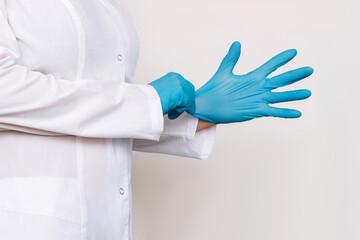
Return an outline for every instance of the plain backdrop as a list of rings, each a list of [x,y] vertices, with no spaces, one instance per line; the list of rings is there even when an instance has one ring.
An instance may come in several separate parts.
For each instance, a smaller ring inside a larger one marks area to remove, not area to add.
[[[224,239],[269,240],[360,240],[360,116],[359,112],[360,84],[360,0],[143,0],[122,0],[133,17],[140,33],[140,56],[134,82],[147,84],[171,71],[180,73],[198,88],[212,77],[233,41],[242,42],[242,53],[234,73],[242,74],[254,69],[279,52],[291,48],[298,49],[298,55],[287,65],[277,70],[276,74],[299,67],[311,66],[316,70],[312,76],[302,81],[279,90],[307,88],[313,92],[309,100],[277,104],[302,111],[302,117],[295,120],[275,118],[263,118],[235,124],[218,125],[215,145],[211,155],[206,161],[167,155],[134,152],[132,172],[134,240],[215,240]]]

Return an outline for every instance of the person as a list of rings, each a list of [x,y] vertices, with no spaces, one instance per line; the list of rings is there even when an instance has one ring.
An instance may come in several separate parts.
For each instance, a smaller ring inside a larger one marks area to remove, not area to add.
[[[295,118],[301,116],[300,111],[270,107],[271,103],[304,99],[310,96],[310,90],[300,90],[274,93],[270,90],[301,80],[313,72],[308,66],[267,79],[269,74],[295,56],[296,50],[289,50],[281,53],[257,69],[245,75],[235,75],[232,71],[240,55],[240,42],[234,42],[213,78],[198,90],[180,74],[171,72],[147,84],[134,84],[133,79],[139,51],[139,37],[134,21],[120,1],[107,0],[89,1],[76,1],[64,0],[52,1],[0,0],[0,224],[0,238],[5,240],[111,239],[132,240],[131,150],[153,152],[205,159],[210,155],[214,142],[217,124],[241,122],[264,116]]]

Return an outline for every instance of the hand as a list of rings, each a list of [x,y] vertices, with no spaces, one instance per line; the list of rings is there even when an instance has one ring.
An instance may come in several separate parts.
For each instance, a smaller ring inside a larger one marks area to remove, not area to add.
[[[169,114],[169,118],[173,119],[177,118],[182,112],[187,111],[194,114],[195,108],[195,95],[194,91],[195,89],[193,85],[179,74],[171,72],[164,76],[148,84],[153,86],[159,95],[163,111],[163,115],[165,115],[176,109],[176,112],[180,114],[176,114],[176,116]]]
[[[285,92],[272,92],[271,90],[294,83],[312,74],[314,70],[310,67],[305,67],[290,71],[271,78],[266,77],[273,72],[279,67],[290,61],[298,52],[294,49],[290,49],[279,54],[258,68],[244,75],[237,75],[233,74],[233,70],[240,56],[240,50],[241,46],[239,42],[234,42],[231,47],[214,76],[205,84],[195,92],[196,111],[193,115],[201,119],[214,123],[228,123],[245,121],[265,116],[269,116],[287,118],[297,118],[301,116],[301,112],[293,109],[278,108],[269,106],[269,104],[305,99],[311,95],[310,91],[305,89]]]

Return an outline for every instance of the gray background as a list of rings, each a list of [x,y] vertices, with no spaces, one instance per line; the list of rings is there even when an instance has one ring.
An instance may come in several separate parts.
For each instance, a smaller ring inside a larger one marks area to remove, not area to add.
[[[240,74],[252,70],[279,52],[289,48],[297,48],[298,56],[288,64],[278,70],[275,74],[308,65],[316,70],[310,78],[279,90],[309,88],[313,94],[309,100],[277,105],[300,109],[304,115],[298,120],[271,118],[264,118],[236,124],[218,126],[215,146],[209,159],[201,160],[157,154],[134,153],[132,176],[133,198],[133,227],[135,240],[202,240],[235,239],[258,240],[360,240],[360,205],[359,102],[360,6],[359,1],[343,0],[269,0],[265,1],[223,0],[123,0],[124,4],[131,13],[139,29],[141,41],[140,57],[135,79],[135,83],[148,83],[171,71],[180,73],[198,88],[214,74],[232,42],[238,40],[242,45],[242,54],[234,72]]]

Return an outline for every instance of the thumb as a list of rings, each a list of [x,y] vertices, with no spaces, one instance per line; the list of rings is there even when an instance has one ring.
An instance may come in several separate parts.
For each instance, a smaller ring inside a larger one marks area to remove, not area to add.
[[[218,70],[218,72],[223,71],[229,71],[231,74],[240,56],[241,50],[241,45],[238,41],[234,41],[236,42],[233,42],[227,54],[222,61]]]
[[[194,98],[191,98],[188,102],[188,104],[187,105],[183,107],[179,107],[172,110],[168,112],[168,118],[172,120],[176,119],[178,117],[185,111],[192,115],[195,113],[196,107]]]
[[[169,110],[168,117],[169,119],[173,120],[179,117],[186,109],[187,108],[180,108],[182,109],[178,108],[180,109],[174,109],[170,111]]]

